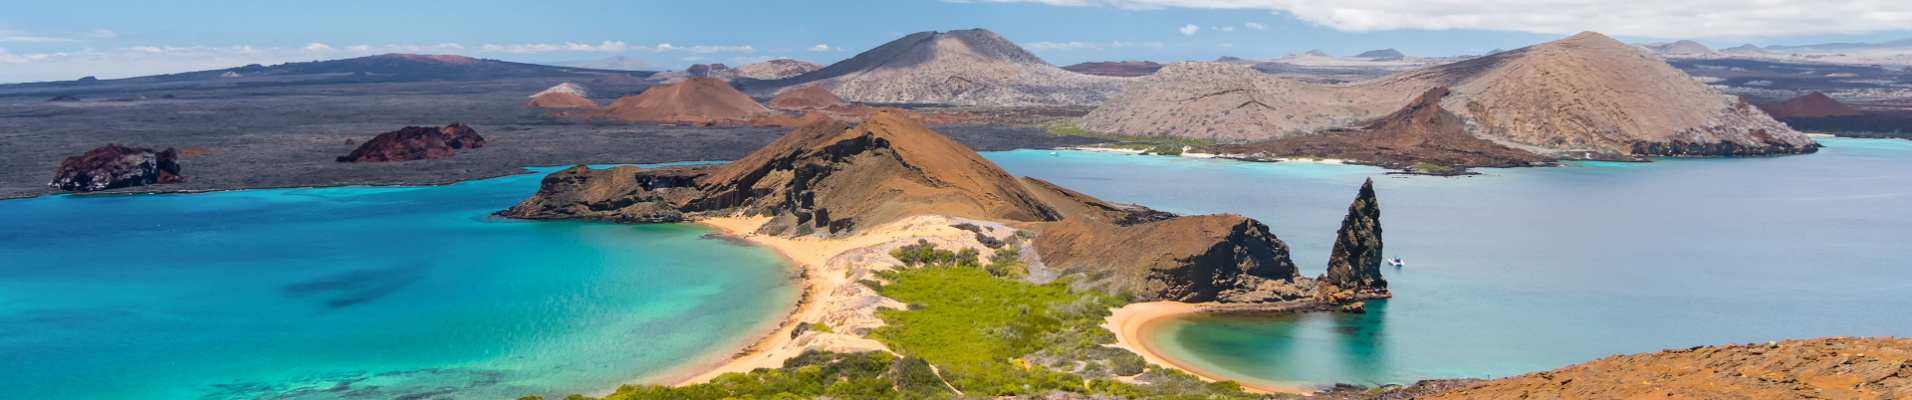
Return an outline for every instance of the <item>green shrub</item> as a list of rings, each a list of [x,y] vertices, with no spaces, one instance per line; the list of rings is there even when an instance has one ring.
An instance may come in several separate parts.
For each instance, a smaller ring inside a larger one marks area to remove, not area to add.
[[[1450,171],[1450,167],[1438,165],[1422,162],[1418,162],[1410,167],[1410,169],[1416,169],[1424,171],[1438,173]]]
[[[813,331],[828,333],[833,333],[830,327],[826,324],[820,322],[816,322],[808,325],[808,330]]]
[[[800,224],[796,226],[796,234],[799,236],[807,236],[811,235],[815,233],[815,229],[812,225],[808,224]]]

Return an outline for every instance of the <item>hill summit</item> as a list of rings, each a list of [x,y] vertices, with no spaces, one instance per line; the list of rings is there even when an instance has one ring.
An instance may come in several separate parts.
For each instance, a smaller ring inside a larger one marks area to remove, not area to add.
[[[810,86],[822,86],[850,102],[974,105],[1084,105],[1100,103],[1120,90],[1125,79],[1087,75],[1066,71],[1051,65],[1007,39],[983,28],[945,32],[923,32],[909,35],[823,68],[784,79],[735,81],[739,88],[752,95],[769,96],[788,90]]]
[[[1124,93],[1080,119],[1082,127],[1093,131],[1132,135],[1163,135],[1241,143],[1304,135],[1356,126],[1387,114],[1435,87],[1446,87],[1452,92],[1440,104],[1464,119],[1468,134],[1542,153],[1698,156],[1788,154],[1814,151],[1818,146],[1810,138],[1776,121],[1741,100],[1719,93],[1644,51],[1597,33],[1587,32],[1559,40],[1451,64],[1410,71],[1347,85],[1328,85],[1286,80],[1236,65],[1212,63],[1176,63],[1139,80]]]

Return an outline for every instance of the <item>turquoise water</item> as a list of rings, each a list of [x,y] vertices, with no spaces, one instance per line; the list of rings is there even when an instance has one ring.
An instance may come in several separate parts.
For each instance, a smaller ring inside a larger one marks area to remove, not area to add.
[[[768,250],[699,237],[713,231],[689,224],[634,226],[573,222],[522,222],[487,216],[535,193],[541,173],[435,187],[260,190],[184,195],[66,196],[0,201],[0,356],[0,386],[10,397],[74,399],[275,399],[408,398],[505,399],[534,394],[596,393],[682,365],[716,360],[780,318],[798,294],[794,274],[780,256]]]
[[[1270,164],[1101,153],[1019,151],[986,155],[1013,174],[1033,176],[1112,201],[1136,203],[1180,213],[1238,213],[1262,220],[1289,245],[1305,276],[1322,273],[1339,223],[1364,177],[1376,178],[1387,254],[1403,256],[1408,267],[1384,271],[1397,298],[1371,303],[1366,315],[1224,316],[1186,318],[1164,324],[1154,343],[1175,358],[1244,381],[1312,385],[1328,383],[1407,383],[1428,378],[1501,377],[1561,367],[1611,355],[1713,344],[1833,336],[1912,336],[1912,211],[1912,141],[1823,138],[1828,147],[1818,154],[1769,158],[1663,160],[1651,163],[1582,163],[1556,168],[1486,170],[1491,176],[1456,178],[1391,176],[1371,167],[1292,163]]]

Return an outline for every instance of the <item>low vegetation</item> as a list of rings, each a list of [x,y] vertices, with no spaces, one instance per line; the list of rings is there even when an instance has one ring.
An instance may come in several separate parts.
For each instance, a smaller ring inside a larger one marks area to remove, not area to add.
[[[1423,162],[1419,162],[1409,167],[1411,169],[1434,173],[1443,173],[1452,170],[1452,168]]]
[[[1073,120],[1059,120],[1048,124],[1045,128],[1051,135],[1062,136],[1076,136],[1096,138],[1122,142],[1123,144],[1110,145],[1110,147],[1141,149],[1146,149],[1158,145],[1165,145],[1203,147],[1213,146],[1217,143],[1210,140],[1194,139],[1166,136],[1145,136],[1114,134],[1095,132],[1080,128]],[[1128,147],[1121,147],[1127,145],[1138,145],[1143,147],[1138,148]]]
[[[927,399],[1041,395],[1061,392],[1135,399],[1255,399],[1263,396],[1247,394],[1234,382],[1205,382],[1185,372],[1149,365],[1137,354],[1111,346],[1115,335],[1099,326],[1114,308],[1126,304],[1124,299],[1099,292],[1071,290],[1069,278],[1041,285],[1017,279],[1027,274],[1019,253],[1026,236],[1018,232],[983,265],[975,248],[947,251],[922,240],[891,252],[906,267],[876,273],[877,280],[860,280],[886,297],[908,304],[907,309],[878,311],[886,325],[868,334],[897,352],[840,353],[810,351],[786,361],[781,368],[725,374],[707,383],[679,387],[626,385],[601,400],[697,399]],[[598,400],[574,394],[564,400]],[[828,332],[828,326],[810,326],[810,330]],[[544,400],[535,395],[519,400]]]

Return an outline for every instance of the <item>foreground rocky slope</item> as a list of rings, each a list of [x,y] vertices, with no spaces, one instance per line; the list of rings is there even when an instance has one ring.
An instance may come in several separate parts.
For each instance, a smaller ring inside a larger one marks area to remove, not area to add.
[[[764,80],[738,79],[735,83],[745,92],[758,96],[767,96],[808,86],[821,86],[852,102],[1009,106],[1032,105],[1087,105],[1100,103],[1121,89],[1126,79],[1086,75],[1063,70],[1047,63],[1003,37],[984,29],[945,32],[923,32],[909,35],[824,68],[784,79]]]
[[[759,234],[796,237],[849,238],[875,227],[914,216],[933,215],[1015,224],[1040,231],[1037,248],[1054,267],[1105,272],[1117,278],[1103,287],[1109,291],[1134,293],[1145,297],[1197,301],[1259,301],[1305,297],[1307,289],[1283,287],[1297,276],[1286,246],[1257,221],[1234,215],[1178,217],[1136,206],[1112,204],[1035,179],[1014,178],[973,151],[925,128],[901,113],[881,112],[854,127],[828,121],[798,129],[759,151],[729,164],[654,168],[620,167],[598,170],[580,166],[549,174],[535,196],[497,215],[526,219],[581,219],[620,222],[672,222],[709,216],[770,216],[755,228]]]
[[[488,144],[473,128],[462,123],[454,123],[443,127],[406,127],[399,130],[383,133],[361,144],[350,154],[336,158],[336,162],[387,162],[437,159],[455,156],[455,150],[482,148]]]
[[[1398,111],[1352,129],[1334,129],[1308,135],[1291,136],[1267,141],[1215,147],[1214,152],[1256,158],[1302,157],[1321,157],[1356,160],[1390,168],[1409,168],[1421,163],[1453,168],[1480,167],[1520,167],[1545,162],[1547,158],[1537,154],[1512,148],[1467,134],[1464,120],[1439,106],[1440,102],[1449,92],[1446,88],[1438,87],[1426,92]],[[1463,170],[1449,170],[1457,174]]]
[[[1287,137],[1352,126],[1399,108],[1416,95],[1441,86],[1453,91],[1440,105],[1463,118],[1471,135],[1540,152],[1585,152],[1640,155],[1699,156],[1790,154],[1815,151],[1817,144],[1740,100],[1725,96],[1639,49],[1591,31],[1556,41],[1460,62],[1411,71],[1348,85],[1329,85],[1283,80],[1234,65],[1211,63],[1176,63],[1139,80],[1124,93],[1081,119],[1081,126],[1088,130],[1134,135],[1164,135],[1238,143]]]
[[[132,186],[174,183],[183,181],[176,151],[170,148],[157,152],[144,148],[127,147],[116,144],[109,144],[76,156],[68,157],[62,162],[49,186],[63,190],[85,192]]]
[[[1836,337],[1804,340],[1790,340],[1769,344],[1709,346],[1642,354],[1616,356],[1564,368],[1489,381],[1427,397],[1422,399],[1629,399],[1646,398],[1687,399],[1912,399],[1912,339]]]

